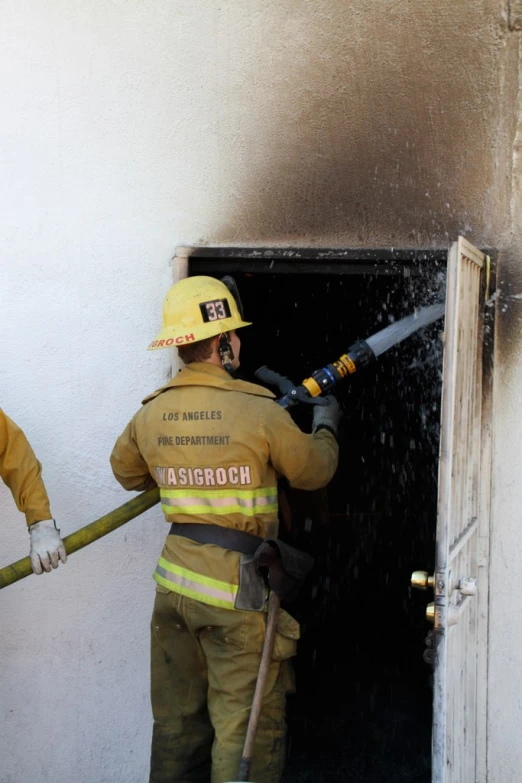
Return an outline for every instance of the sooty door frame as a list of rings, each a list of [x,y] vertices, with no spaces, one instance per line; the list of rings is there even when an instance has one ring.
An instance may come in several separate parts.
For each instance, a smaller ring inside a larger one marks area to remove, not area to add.
[[[436,249],[419,249],[311,248],[287,247],[196,246],[178,246],[176,250],[174,275],[176,279],[192,274],[248,272],[262,274],[325,274],[399,276],[420,275],[424,263],[446,263],[448,250],[444,248]]]

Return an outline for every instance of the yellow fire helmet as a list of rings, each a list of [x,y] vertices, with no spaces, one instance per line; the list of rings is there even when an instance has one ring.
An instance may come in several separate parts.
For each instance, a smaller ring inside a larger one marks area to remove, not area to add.
[[[249,325],[251,323],[243,321],[234,296],[223,282],[209,276],[195,276],[182,279],[170,288],[164,301],[163,312],[163,328],[148,347],[149,351],[192,343]]]

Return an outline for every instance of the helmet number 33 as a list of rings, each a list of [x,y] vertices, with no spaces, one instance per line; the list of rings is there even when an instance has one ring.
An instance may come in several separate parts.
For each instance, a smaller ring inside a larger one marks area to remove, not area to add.
[[[231,317],[230,307],[228,301],[225,299],[217,299],[201,303],[200,302],[200,307],[203,319],[205,323],[220,320]]]

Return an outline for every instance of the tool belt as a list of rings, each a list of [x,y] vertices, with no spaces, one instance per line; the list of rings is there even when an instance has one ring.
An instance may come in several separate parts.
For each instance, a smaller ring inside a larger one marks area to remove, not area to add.
[[[235,602],[235,608],[250,611],[263,611],[265,607],[267,586],[283,599],[289,601],[295,598],[299,588],[313,566],[314,560],[311,556],[277,539],[264,539],[241,531],[210,524],[184,523],[173,523],[168,534],[182,536],[201,544],[212,544],[241,554],[240,563],[240,582]]]

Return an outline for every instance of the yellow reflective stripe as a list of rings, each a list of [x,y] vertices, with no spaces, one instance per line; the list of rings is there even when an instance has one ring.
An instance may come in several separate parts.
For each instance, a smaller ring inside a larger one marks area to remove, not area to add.
[[[206,514],[226,515],[237,513],[251,517],[259,514],[276,513],[278,509],[277,487],[271,487],[252,490],[237,490],[233,488],[222,490],[202,490],[195,488],[188,490],[177,490],[159,489],[162,500],[162,510],[166,515],[179,514],[197,515]]]
[[[236,610],[235,603],[237,593],[239,589],[238,585],[211,578],[174,564],[160,556],[153,578],[156,582],[169,590],[204,603],[222,608]],[[268,611],[268,601],[269,591],[265,588],[265,603],[263,611]]]
[[[185,585],[180,585],[173,581],[163,577],[156,572],[153,575],[154,580],[159,584],[169,590],[204,603],[226,609],[235,609],[234,602],[210,597],[196,590],[190,588]]]
[[[277,512],[278,508],[277,504],[272,504],[260,506],[254,506],[250,508],[245,508],[238,505],[215,507],[194,505],[186,506],[162,505],[162,510],[167,515],[177,514],[198,515],[214,514],[217,515],[226,515],[234,513],[238,513],[247,516],[254,516],[257,514],[263,514]]]
[[[206,576],[174,564],[162,557],[160,557],[158,563],[161,567],[170,572],[197,582],[206,586],[220,590],[229,591],[236,594],[239,586],[236,584],[229,583]]]
[[[190,489],[170,489],[160,488],[160,493],[162,497],[192,497],[196,496],[203,497],[225,497],[234,496],[247,498],[254,497],[263,497],[277,495],[277,487],[260,488],[249,490],[242,490],[232,487],[228,489],[213,490],[206,490],[195,487]]]
[[[169,562],[161,556],[153,576],[156,582],[173,591],[208,604],[228,609],[234,609],[238,586],[205,576]]]

